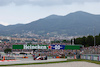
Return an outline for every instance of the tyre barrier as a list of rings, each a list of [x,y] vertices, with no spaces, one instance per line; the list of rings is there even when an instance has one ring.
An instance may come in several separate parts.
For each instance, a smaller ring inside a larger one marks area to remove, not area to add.
[[[23,58],[29,58],[25,56],[24,56]]]

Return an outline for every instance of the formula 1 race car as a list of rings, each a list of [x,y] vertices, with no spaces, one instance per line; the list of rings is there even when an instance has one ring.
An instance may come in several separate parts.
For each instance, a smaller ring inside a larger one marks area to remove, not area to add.
[[[35,60],[47,60],[47,56],[38,56],[33,59]]]

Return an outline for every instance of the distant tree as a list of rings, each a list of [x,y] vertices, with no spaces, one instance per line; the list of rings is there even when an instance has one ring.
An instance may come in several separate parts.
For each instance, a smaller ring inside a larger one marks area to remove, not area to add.
[[[51,44],[55,42],[53,41],[51,41]]]
[[[71,40],[71,46],[72,44],[72,38]]]
[[[91,35],[89,35],[86,40],[87,45],[90,46],[94,46],[94,37]]]
[[[95,41],[96,39],[95,43],[96,41],[96,45],[100,45],[100,34],[99,36],[95,36]]]
[[[61,42],[57,40],[56,42],[55,40],[55,43],[59,43]]]
[[[27,45],[31,45],[33,43],[30,42],[28,43],[27,44]]]
[[[8,48],[7,47],[4,51],[4,53],[7,53],[12,52],[12,49]]]
[[[56,41],[51,41],[51,43],[60,43],[60,41],[58,40]]]
[[[84,35],[82,38],[82,45],[86,46],[86,37]]]
[[[67,43],[67,41],[65,40],[63,40],[62,43]]]
[[[74,43],[77,44],[82,44],[82,38],[76,38]]]

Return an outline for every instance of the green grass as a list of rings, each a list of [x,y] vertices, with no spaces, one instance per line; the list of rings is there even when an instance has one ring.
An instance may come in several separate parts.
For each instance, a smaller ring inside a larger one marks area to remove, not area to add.
[[[91,62],[91,63],[100,64],[100,61],[88,60],[82,60],[84,59],[78,61],[80,61]]]
[[[23,65],[30,65],[43,64],[47,64],[60,63],[68,62],[81,61],[90,62],[91,63],[100,64],[100,61],[95,61],[89,60],[77,59],[69,59],[71,60],[63,61],[52,62],[48,62],[38,63],[31,63],[19,64],[12,64],[4,65],[0,65],[1,66],[10,66]]]
[[[74,59],[72,60],[68,60],[69,62],[78,61],[83,61],[92,63],[99,64],[100,64],[100,61],[89,60],[79,59],[75,59],[77,60]]]

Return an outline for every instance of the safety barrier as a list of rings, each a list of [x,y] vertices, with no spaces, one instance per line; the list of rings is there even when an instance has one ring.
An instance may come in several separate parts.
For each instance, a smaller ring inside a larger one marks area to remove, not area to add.
[[[23,58],[27,58],[29,57],[23,56]]]
[[[100,61],[100,55],[81,55],[80,59],[81,58],[82,59],[91,60]]]
[[[76,59],[76,55],[72,56],[66,56],[62,58],[72,59]],[[54,56],[52,57],[48,57],[49,59],[54,58],[61,58],[58,56]]]
[[[3,56],[2,55],[1,60],[15,60],[15,57],[7,57]]]

